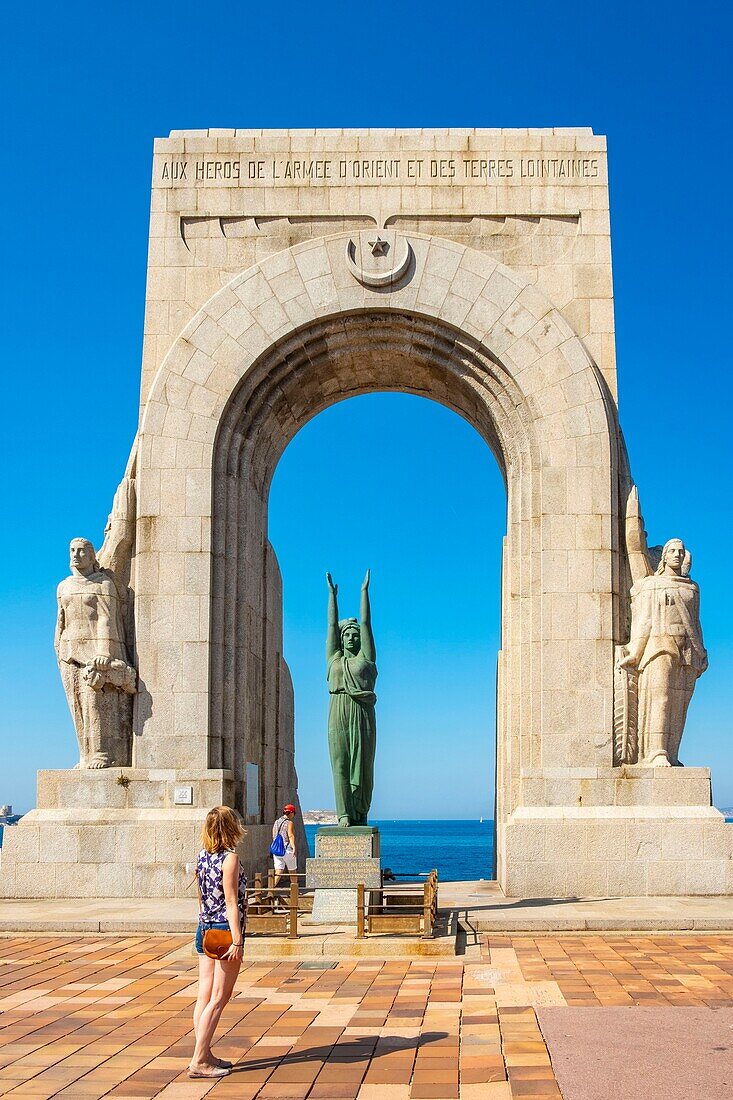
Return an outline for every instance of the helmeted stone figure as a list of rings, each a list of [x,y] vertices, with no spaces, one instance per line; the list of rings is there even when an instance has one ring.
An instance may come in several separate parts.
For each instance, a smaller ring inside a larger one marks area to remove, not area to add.
[[[121,567],[120,572],[101,566],[90,540],[75,537],[70,544],[71,576],[60,583],[57,590],[58,612],[55,639],[55,647],[60,671],[79,744],[81,769],[129,765],[131,752],[132,696],[136,691],[137,674],[129,659],[130,612],[128,592],[123,572],[128,535],[126,530],[134,517],[134,504],[131,509],[131,488],[124,483],[117,495],[100,556]]]
[[[372,632],[369,593],[370,571],[366,572],[361,591],[360,621],[350,618],[339,621],[337,598],[338,587],[327,573],[329,590],[327,646],[327,674],[330,696],[328,736],[337,812],[340,826],[366,825],[373,791],[376,742],[375,695],[374,689],[377,676],[375,643]]]
[[[653,767],[676,765],[680,763],[678,753],[687,712],[697,679],[706,670],[708,662],[699,617],[699,587],[689,576],[691,559],[681,539],[671,539],[664,545],[657,572],[638,581],[631,590],[632,609],[631,636],[620,665],[629,670],[638,670],[638,752],[640,764]]]

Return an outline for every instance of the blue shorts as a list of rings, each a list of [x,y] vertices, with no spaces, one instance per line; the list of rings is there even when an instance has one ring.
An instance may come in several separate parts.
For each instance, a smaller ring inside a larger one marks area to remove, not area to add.
[[[195,938],[195,949],[198,954],[203,955],[203,937],[204,927],[200,922],[197,927]],[[225,930],[229,930],[229,926],[228,922],[206,922],[206,929]]]

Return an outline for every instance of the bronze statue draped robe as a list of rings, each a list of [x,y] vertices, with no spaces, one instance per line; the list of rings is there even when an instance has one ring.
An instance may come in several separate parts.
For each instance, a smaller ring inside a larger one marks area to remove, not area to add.
[[[338,819],[347,818],[353,824],[366,825],[374,784],[374,763],[376,746],[375,687],[377,672],[376,665],[359,652],[351,657],[336,652],[329,661],[327,674],[330,696],[328,727],[329,750],[333,774]]]

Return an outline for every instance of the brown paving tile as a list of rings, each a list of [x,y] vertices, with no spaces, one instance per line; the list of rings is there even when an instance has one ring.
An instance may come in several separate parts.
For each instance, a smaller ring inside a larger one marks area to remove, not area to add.
[[[562,1100],[561,1094],[556,1082],[552,1081],[524,1082],[516,1082],[510,1081],[512,1098],[518,1100],[547,1100],[548,1097],[552,1097]]]
[[[258,1093],[259,1100],[305,1100],[310,1090],[310,1083],[302,1086],[292,1083],[287,1083],[277,1084],[273,1082],[268,1082]]]
[[[316,1082],[311,1091],[308,1095],[310,1100],[344,1100],[356,1100],[359,1090],[359,1086],[355,1085],[350,1088],[345,1088],[342,1084],[320,1083]]]
[[[454,1100],[458,1100],[459,1096],[459,1089],[457,1083],[455,1086],[447,1084],[424,1084],[416,1083],[411,1086],[410,1097],[414,1100]]]

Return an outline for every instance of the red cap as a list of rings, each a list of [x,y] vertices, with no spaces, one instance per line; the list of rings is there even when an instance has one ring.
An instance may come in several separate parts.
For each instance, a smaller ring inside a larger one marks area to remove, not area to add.
[[[284,806],[284,814],[292,813],[296,813],[296,808],[293,804],[288,804]]]

